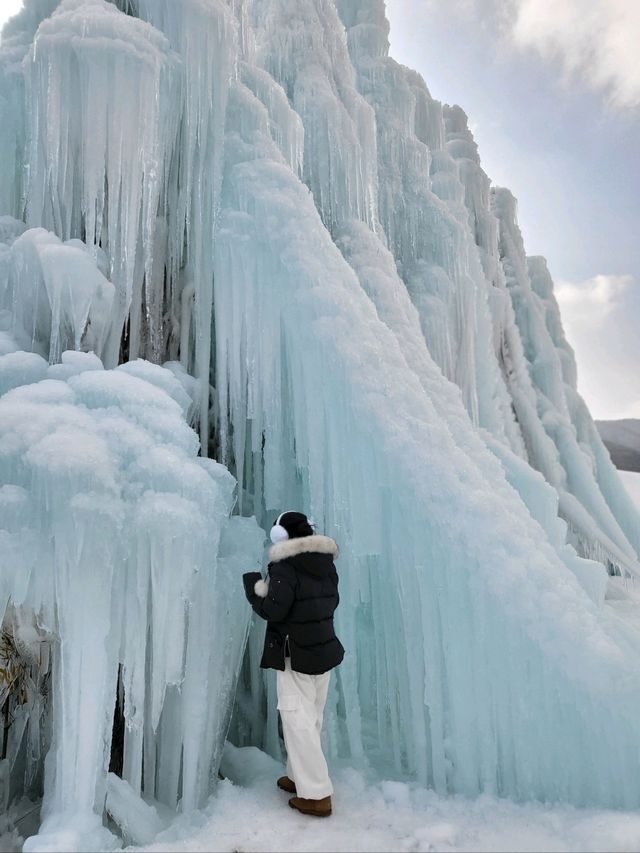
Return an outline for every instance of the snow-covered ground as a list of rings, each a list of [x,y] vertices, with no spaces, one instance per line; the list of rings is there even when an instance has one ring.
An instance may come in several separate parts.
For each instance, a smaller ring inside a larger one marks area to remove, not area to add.
[[[185,817],[153,845],[141,849],[147,851],[634,851],[640,849],[640,812],[581,810],[567,806],[523,805],[487,796],[471,800],[458,797],[441,797],[433,792],[394,781],[368,782],[362,773],[345,767],[335,773],[334,814],[326,821],[302,816],[287,807],[287,795],[275,787],[275,779],[284,772],[282,766],[255,748],[238,749],[227,747],[222,769],[227,778],[221,782],[205,813],[195,822]]]

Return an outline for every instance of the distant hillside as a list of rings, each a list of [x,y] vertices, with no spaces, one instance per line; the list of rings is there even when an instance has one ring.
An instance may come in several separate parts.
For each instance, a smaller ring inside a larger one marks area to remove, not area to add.
[[[596,425],[616,467],[622,470],[640,472],[640,419],[623,419],[612,421],[596,421]]]

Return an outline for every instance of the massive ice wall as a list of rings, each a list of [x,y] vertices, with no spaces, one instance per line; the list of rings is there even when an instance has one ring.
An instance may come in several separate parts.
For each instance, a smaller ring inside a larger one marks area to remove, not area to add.
[[[557,494],[501,441],[491,442],[502,468],[474,430],[456,387],[444,381],[429,355],[419,320],[391,255],[365,221],[353,217],[331,227],[341,254],[323,223],[324,213],[290,172],[269,131],[269,104],[240,85],[232,87],[227,127],[227,157],[216,251],[216,363],[223,453],[241,463],[248,492],[262,497],[266,511],[298,500],[329,528],[341,532],[344,599],[339,625],[350,653],[343,666],[328,735],[337,752],[375,754],[378,761],[445,789],[472,791],[484,788],[526,796],[573,796],[569,790],[584,783],[584,768],[567,757],[596,720],[598,712],[571,747],[568,732],[580,725],[568,708],[598,702],[596,682],[611,676],[615,644],[597,622],[606,580],[603,569],[580,560],[566,542],[566,528],[557,517]],[[277,749],[274,718],[264,726],[247,695],[237,728]],[[580,601],[581,615],[573,629],[561,612]],[[513,701],[528,709],[523,731]],[[511,483],[523,493],[528,510],[505,480],[505,467]],[[559,684],[566,676],[573,684],[571,700]],[[601,642],[610,649],[598,664],[594,655]],[[626,738],[633,751],[633,726],[628,720]],[[559,738],[549,755],[549,729]],[[519,667],[539,674],[528,683]],[[485,719],[478,725],[477,708],[485,708]]]
[[[0,210],[56,232],[16,229],[0,261],[8,335],[52,362],[65,347],[95,350],[111,364],[142,354],[160,363],[169,357],[194,375],[202,445],[235,471],[241,511],[266,523],[285,506],[299,505],[341,544],[340,635],[349,652],[333,683],[327,717],[328,750],[451,791],[637,806],[637,655],[640,639],[605,597],[610,573],[637,574],[638,521],[577,392],[575,367],[544,266],[526,257],[510,195],[490,188],[462,110],[435,102],[420,76],[390,59],[383,0],[70,0],[27,0],[25,12],[7,29],[1,55],[4,132],[13,153],[0,177]],[[257,672],[258,631],[252,633],[234,725],[235,736],[279,752],[272,681]],[[150,781],[175,795],[176,754],[172,751]],[[89,252],[96,270],[77,291],[64,270],[85,265]],[[25,102],[9,93],[15,80],[24,81]],[[169,691],[171,726],[179,712]],[[206,615],[193,635],[206,636]]]

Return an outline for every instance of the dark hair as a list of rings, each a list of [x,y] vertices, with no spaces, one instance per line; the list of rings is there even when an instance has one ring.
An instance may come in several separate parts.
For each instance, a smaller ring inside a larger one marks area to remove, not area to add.
[[[314,531],[307,518],[303,513],[293,511],[289,511],[282,514],[276,522],[280,524],[287,532],[291,539],[313,535]]]

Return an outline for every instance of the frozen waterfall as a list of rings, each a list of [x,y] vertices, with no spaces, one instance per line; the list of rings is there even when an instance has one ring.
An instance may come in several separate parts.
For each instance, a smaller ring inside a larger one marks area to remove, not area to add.
[[[576,367],[543,258],[527,258],[510,191],[490,186],[462,108],[437,103],[420,76],[391,59],[382,0],[25,0],[25,9],[5,26],[0,51],[0,584],[3,627],[32,681],[25,702],[14,698],[6,769],[14,790],[44,795],[42,829],[25,848],[46,850],[66,839],[78,850],[152,840],[173,811],[198,809],[213,790],[224,737],[280,754],[273,680],[258,669],[259,624],[250,629],[240,574],[261,561],[265,527],[281,509],[298,505],[340,543],[341,601],[337,628],[348,653],[332,684],[325,721],[328,753],[440,791],[622,807],[639,806],[640,635],[621,603],[639,574],[640,522],[576,389]]]
[[[27,679],[30,695],[16,707],[9,751],[15,774],[22,771],[28,791],[38,789],[39,760],[46,751],[42,834],[27,849],[69,844],[80,850],[105,849],[113,842],[99,820],[104,806],[117,821],[107,788],[116,706],[123,719],[119,772],[132,797],[141,791],[167,805],[192,809],[204,802],[217,770],[248,625],[247,611],[234,589],[237,574],[247,565],[261,562],[263,535],[253,519],[227,518],[233,505],[235,482],[220,464],[196,456],[199,440],[183,419],[190,399],[171,370],[137,360],[106,372],[95,354],[64,352],[61,363],[50,366],[37,354],[15,352],[0,357],[0,424],[1,600],[11,602],[2,626],[33,672],[44,672],[52,690]]]

